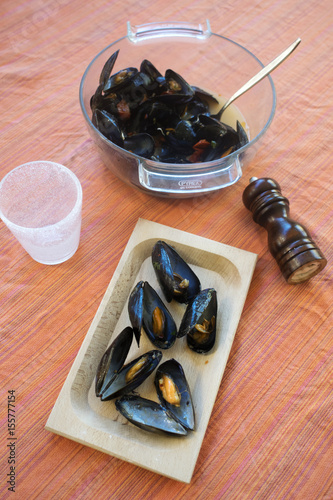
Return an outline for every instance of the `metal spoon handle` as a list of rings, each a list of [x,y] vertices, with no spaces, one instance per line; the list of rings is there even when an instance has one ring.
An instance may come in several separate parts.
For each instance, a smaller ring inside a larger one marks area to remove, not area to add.
[[[232,102],[251,88],[265,77],[284,61],[290,54],[294,51],[301,41],[301,39],[299,38],[271,62],[263,68],[254,76],[246,83],[230,98],[229,98],[215,117],[219,119],[224,111]]]

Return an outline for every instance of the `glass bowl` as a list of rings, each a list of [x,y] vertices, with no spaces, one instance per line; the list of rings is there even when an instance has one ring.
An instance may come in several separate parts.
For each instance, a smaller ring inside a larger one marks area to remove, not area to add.
[[[91,61],[82,78],[80,86],[80,104],[88,130],[107,168],[123,181],[152,195],[178,198],[202,195],[226,187],[238,181],[243,170],[256,154],[259,140],[267,130],[273,118],[276,106],[276,97],[274,85],[270,76],[265,78],[231,105],[222,116],[222,121],[227,121],[227,113],[237,113],[244,119],[250,140],[246,145],[225,157],[208,162],[187,164],[164,163],[143,158],[118,146],[106,139],[92,123],[91,116],[90,101],[98,86],[100,73],[105,63],[112,53],[119,49],[119,54],[112,72],[129,67],[139,68],[142,60],[149,59],[163,75],[168,67],[177,72],[191,85],[200,87],[226,100],[248,80],[262,68],[263,64],[250,51],[228,38],[212,33],[208,21],[203,25],[195,26],[189,23],[155,24],[147,24],[133,27],[128,23],[127,34],[105,48]]]

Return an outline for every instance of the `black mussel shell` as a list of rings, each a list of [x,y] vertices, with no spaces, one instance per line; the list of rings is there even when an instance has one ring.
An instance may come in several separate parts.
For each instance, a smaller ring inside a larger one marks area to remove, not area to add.
[[[166,92],[159,94],[155,97],[157,100],[171,104],[183,103],[189,101],[192,97],[194,95],[194,91],[191,86],[187,83],[183,77],[171,69],[167,69],[165,73]]]
[[[146,111],[147,117],[147,121],[149,122],[148,129],[149,131],[149,125],[152,127],[157,127],[163,129],[163,135],[166,135],[166,130],[170,128],[174,128],[177,124],[179,120],[178,114],[176,112],[174,108],[169,106],[162,102],[156,101],[147,101],[147,107]]]
[[[197,132],[196,136],[198,140],[205,140],[210,146],[206,148],[201,156],[200,160],[205,162],[210,161],[231,153],[239,146],[239,135],[232,127],[219,121],[211,116],[210,117],[204,114],[199,116],[200,127]]]
[[[166,434],[164,433],[180,436],[186,435],[187,431],[181,424],[171,417],[164,407],[153,401],[137,396],[124,396],[115,402],[116,409],[129,421],[136,426],[147,431],[152,432]]]
[[[142,326],[143,308],[143,293],[144,281],[139,281],[132,291],[129,297],[128,304],[128,310],[129,318],[133,328],[134,334],[139,348],[140,343],[141,331]]]
[[[148,95],[148,91],[150,84],[150,80],[148,76],[144,73],[140,72],[136,72],[124,88],[122,88],[117,93],[121,98],[123,102],[127,104],[130,111],[131,122],[133,118],[133,113],[137,110],[142,103],[146,102]]]
[[[114,116],[105,110],[101,110],[96,108],[93,113],[92,122],[101,133],[108,139],[115,144],[121,147],[124,145],[124,141],[123,134],[121,130],[117,121]]]
[[[189,386],[182,367],[179,362],[174,359],[170,359],[159,366],[156,372],[155,379],[155,385],[158,397],[161,403],[172,415],[179,422],[186,428],[190,430],[194,429],[195,422],[193,405]]]
[[[172,163],[185,164],[189,163],[185,157],[184,159],[184,154],[182,150],[175,151],[172,145],[168,142],[162,140],[157,142],[154,154],[151,158],[152,160],[160,162]]]
[[[101,400],[103,401],[110,400],[132,391],[142,384],[158,365],[162,357],[162,353],[157,350],[151,350],[137,358],[123,367],[112,381],[103,391],[101,395]]]
[[[138,71],[137,68],[131,67],[129,68],[123,69],[112,75],[110,77],[104,87],[104,92],[108,93],[112,92],[113,93],[117,93],[127,87],[131,82],[135,76]]]
[[[201,287],[199,279],[189,266],[180,256],[175,249],[163,241],[158,241],[154,246],[152,253],[152,262],[158,281],[167,300],[169,303],[173,299],[181,303],[186,303],[199,293]]]
[[[112,54],[109,58],[104,65],[100,75],[99,83],[103,88],[107,85],[109,78],[114,66],[116,60],[118,56],[119,50],[118,50]]]
[[[177,336],[177,327],[172,316],[155,290],[150,286],[148,282],[144,282],[143,314],[142,321],[142,325],[145,332],[150,341],[157,347],[161,349],[169,349],[175,343]]]
[[[193,126],[196,124],[197,116],[200,115],[209,113],[209,106],[202,100],[198,97],[194,96],[192,99],[178,108],[179,115],[182,120],[192,120]]]
[[[140,71],[144,73],[149,76],[152,81],[162,77],[162,75],[157,69],[149,60],[145,59],[141,62],[140,69]]]
[[[103,87],[103,85],[99,85],[96,90],[94,94],[91,96],[90,103],[90,107],[93,113],[96,108],[104,109],[103,97],[102,93]],[[94,119],[93,114],[92,116],[92,122]]]
[[[174,149],[175,151],[179,151],[185,154],[191,154],[192,148],[196,141],[196,134],[195,130],[193,126],[189,121],[185,120],[179,120],[174,130],[169,131],[167,135],[166,134],[166,139]]]
[[[149,87],[147,89],[150,97],[154,97],[166,91],[167,89],[165,78],[150,61],[145,59],[141,62],[140,71],[149,77],[150,81]]]
[[[150,158],[154,152],[155,148],[155,144],[154,140],[152,136],[146,133],[138,133],[131,136],[127,136],[127,137],[124,141],[123,145],[126,150],[145,158]]]
[[[201,88],[194,86],[192,86],[196,98],[199,98],[207,103],[207,104],[212,106],[213,105],[219,104],[219,102],[217,98],[210,93]]]
[[[148,338],[156,348],[167,349],[173,345],[177,337],[177,327],[170,313],[157,293],[148,282],[140,281],[134,288],[130,295],[128,303],[128,311],[130,320],[138,343],[139,343],[141,328],[144,330]]]
[[[187,83],[183,77],[174,71],[170,69],[168,69],[165,73],[165,78],[168,88],[171,92],[178,93],[184,95],[190,96],[191,98],[194,94],[194,91],[191,85]]]
[[[189,347],[194,351],[198,353],[205,353],[211,350],[214,346],[216,335],[217,298],[215,289],[211,288],[201,291],[188,305],[182,319],[178,334],[179,338],[187,334],[187,342]]]
[[[242,147],[246,145],[249,141],[247,134],[240,122],[237,119],[237,131],[239,138],[239,147]]]
[[[127,125],[128,134],[143,133],[153,134],[155,139],[157,133],[157,129],[171,124],[178,119],[174,111],[163,103],[155,102],[149,99],[142,103],[140,105],[131,116],[131,120]]]
[[[98,91],[101,89],[97,89],[95,94],[92,96],[90,104],[93,113],[92,116],[92,121],[96,127],[96,118],[93,112],[97,109],[100,109],[101,111],[105,111],[111,114],[115,120],[119,113],[118,110],[118,105],[120,101],[120,97],[114,94],[105,95]]]
[[[125,361],[131,345],[133,337],[133,331],[131,327],[126,327],[114,340],[102,356],[97,370],[95,388],[96,397],[99,397],[103,391],[103,388],[110,384],[114,380]]]

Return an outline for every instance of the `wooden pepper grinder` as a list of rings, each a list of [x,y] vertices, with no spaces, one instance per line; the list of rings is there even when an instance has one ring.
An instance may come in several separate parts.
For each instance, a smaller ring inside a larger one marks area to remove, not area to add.
[[[243,193],[243,203],[253,214],[254,221],[265,228],[268,233],[268,244],[271,253],[276,260],[284,277],[289,284],[297,284],[306,281],[320,272],[325,266],[327,261],[312,239],[306,228],[289,217],[289,200],[283,196],[279,185],[274,179],[268,178],[251,178],[250,183],[245,189]]]

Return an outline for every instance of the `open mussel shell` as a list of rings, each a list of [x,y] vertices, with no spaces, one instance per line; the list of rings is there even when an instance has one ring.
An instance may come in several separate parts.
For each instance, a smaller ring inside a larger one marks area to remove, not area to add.
[[[204,151],[200,158],[203,161],[211,161],[215,159],[231,153],[235,149],[239,146],[240,139],[238,133],[230,126],[221,122],[213,117],[203,114],[198,117],[200,125],[196,136],[198,141],[205,140],[209,145]]]
[[[175,249],[163,241],[158,241],[154,246],[152,253],[152,263],[159,283],[167,301],[169,302],[173,299],[181,303],[187,303],[200,292],[201,287],[199,279],[189,266],[176,251]]]
[[[107,93],[109,92],[116,93],[128,86],[138,72],[137,68],[130,67],[121,70],[114,74],[110,76],[104,87],[103,91]]]
[[[183,103],[188,101],[194,96],[194,91],[192,87],[187,83],[183,77],[171,69],[167,69],[165,73],[165,81],[167,89],[165,93],[160,94],[157,99],[163,102],[172,103],[170,104]]]
[[[118,371],[122,368],[132,343],[133,335],[133,331],[131,327],[126,327],[114,340],[102,356],[97,370],[95,386],[95,392],[97,397],[101,396],[101,394],[106,386],[108,386],[116,378]]]
[[[205,353],[211,350],[214,346],[216,335],[217,298],[216,291],[211,287],[200,292],[188,305],[182,319],[178,334],[179,337],[187,336],[187,344],[192,350],[198,353]]]
[[[147,431],[151,432],[176,435],[177,436],[183,436],[187,434],[187,430],[178,422],[174,419],[171,416],[163,406],[154,401],[143,398],[139,396],[130,395],[128,396],[124,396],[115,402],[116,409],[128,420],[136,426]]]
[[[151,98],[154,98],[155,96],[167,91],[167,87],[166,83],[165,78],[159,71],[150,61],[146,59],[142,61],[140,68],[140,72],[148,76],[150,80],[149,89]]]
[[[177,327],[171,314],[156,291],[152,288],[148,282],[140,281],[131,292],[128,304],[129,317],[135,333],[138,335],[142,327],[148,338],[156,348],[167,349],[173,345],[177,337]]]
[[[172,416],[186,428],[193,431],[195,425],[195,421],[193,405],[189,386],[182,367],[179,362],[174,359],[170,359],[159,366],[156,372],[155,379],[155,385],[158,397],[161,403],[172,415]]]
[[[150,341],[157,347],[163,349],[169,349],[175,343],[177,336],[177,327],[172,316],[155,290],[150,286],[148,282],[145,282],[144,287],[143,318],[143,328]]]
[[[116,377],[111,382],[101,393],[101,400],[104,401],[110,400],[132,391],[142,384],[158,365],[162,357],[162,353],[157,350],[152,350],[140,356],[131,362],[127,364],[118,372]]]

